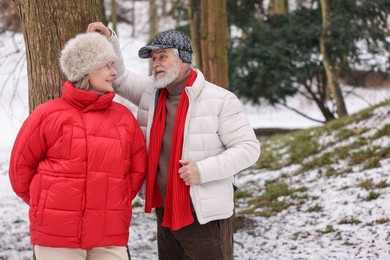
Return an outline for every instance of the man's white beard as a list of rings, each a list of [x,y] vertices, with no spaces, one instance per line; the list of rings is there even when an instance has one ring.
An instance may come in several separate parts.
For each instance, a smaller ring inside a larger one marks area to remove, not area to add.
[[[174,64],[172,67],[165,70],[165,75],[163,78],[157,79],[155,74],[155,70],[153,73],[154,83],[155,88],[160,88],[158,89],[164,88],[171,83],[176,80],[179,74],[180,70],[180,63],[176,63],[178,64]]]

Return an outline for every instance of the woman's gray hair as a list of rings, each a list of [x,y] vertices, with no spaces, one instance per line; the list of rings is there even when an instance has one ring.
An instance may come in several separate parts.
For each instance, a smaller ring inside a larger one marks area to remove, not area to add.
[[[80,81],[74,82],[73,83],[75,87],[83,90],[88,90],[90,89],[89,78],[89,74],[88,74],[84,76]]]

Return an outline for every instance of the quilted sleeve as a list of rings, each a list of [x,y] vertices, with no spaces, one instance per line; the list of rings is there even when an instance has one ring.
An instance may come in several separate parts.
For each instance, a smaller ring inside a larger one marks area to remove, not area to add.
[[[260,155],[260,143],[256,137],[254,131],[249,122],[238,99],[232,95],[228,95],[224,102],[218,120],[219,126],[218,133],[219,137],[226,149],[223,153],[205,159],[197,162],[197,166],[199,171],[202,183],[227,178],[232,176],[256,162]]]
[[[29,204],[30,196],[30,192],[29,188],[32,180],[37,171],[39,163],[44,157],[47,149],[43,133],[43,114],[41,113],[42,109],[37,109],[25,120],[16,138],[11,154],[9,169],[9,176],[12,187],[14,191],[25,203]]]

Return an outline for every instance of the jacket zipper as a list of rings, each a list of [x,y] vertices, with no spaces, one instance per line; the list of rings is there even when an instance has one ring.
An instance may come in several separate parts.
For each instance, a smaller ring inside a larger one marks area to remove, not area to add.
[[[87,137],[85,119],[85,115],[83,111],[81,111],[85,132],[85,138],[86,154],[85,181],[83,194],[82,207],[81,229],[80,230],[80,247],[83,248],[84,241],[85,227],[85,213],[87,201],[86,193],[88,176],[87,177],[88,171],[88,141]]]
[[[192,108],[192,103],[186,87],[185,89],[186,93],[188,97],[188,101],[189,103],[186,117],[184,129],[184,137],[182,149],[182,159],[184,160],[188,160],[189,158],[189,151],[188,147],[189,147],[188,141],[189,143],[188,137],[188,133],[190,116]]]

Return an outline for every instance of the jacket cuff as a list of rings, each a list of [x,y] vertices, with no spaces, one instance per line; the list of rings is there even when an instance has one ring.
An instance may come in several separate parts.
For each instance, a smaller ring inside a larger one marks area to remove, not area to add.
[[[107,28],[110,32],[111,33],[109,38],[108,39],[110,42],[112,38],[116,37],[116,32],[109,28]]]

